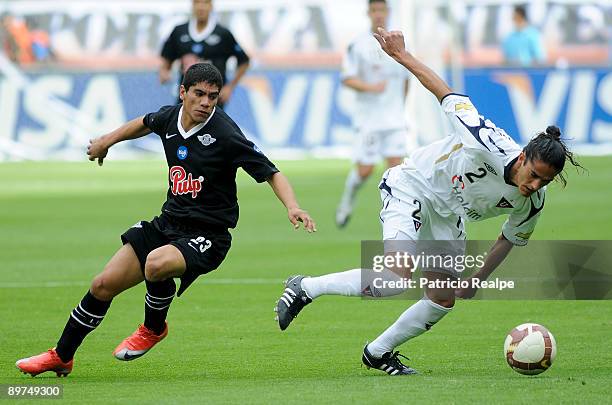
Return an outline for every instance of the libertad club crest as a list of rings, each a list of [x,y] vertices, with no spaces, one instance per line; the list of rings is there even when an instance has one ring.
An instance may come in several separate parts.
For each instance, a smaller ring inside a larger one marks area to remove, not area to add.
[[[210,134],[206,133],[207,134],[197,136],[198,140],[205,146],[208,146],[216,141],[216,138],[213,138]]]

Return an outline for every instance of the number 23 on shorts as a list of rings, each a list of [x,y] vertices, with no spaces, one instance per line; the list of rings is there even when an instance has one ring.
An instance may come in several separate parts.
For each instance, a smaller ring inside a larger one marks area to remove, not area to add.
[[[199,236],[196,238],[191,239],[188,245],[197,251],[201,253],[203,253],[207,250],[212,246],[212,242],[209,240],[201,236]]]

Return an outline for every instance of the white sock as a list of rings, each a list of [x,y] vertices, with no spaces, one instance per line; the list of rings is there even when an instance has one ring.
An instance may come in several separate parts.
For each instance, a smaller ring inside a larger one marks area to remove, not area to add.
[[[345,182],[345,186],[343,194],[341,198],[340,205],[342,207],[348,208],[348,209],[352,208],[356,193],[364,181],[359,175],[357,169],[353,168],[347,177]]]
[[[311,299],[315,299],[321,295],[368,296],[383,297],[397,295],[407,290],[401,287],[391,288],[387,286],[382,289],[382,281],[389,281],[398,282],[402,280],[400,276],[386,269],[381,272],[375,272],[370,269],[353,269],[342,272],[333,273],[316,277],[308,277],[303,279],[301,285]]]
[[[420,335],[431,328],[431,327],[451,311],[452,308],[447,308],[437,304],[425,297],[410,307],[386,330],[372,342],[367,345],[368,350],[374,357],[379,358],[385,353],[391,351],[395,348],[408,340]]]

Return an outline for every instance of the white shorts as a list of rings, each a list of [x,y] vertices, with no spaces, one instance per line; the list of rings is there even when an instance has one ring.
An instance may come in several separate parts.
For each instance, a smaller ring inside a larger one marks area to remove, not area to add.
[[[404,157],[407,153],[407,139],[408,133],[407,129],[393,129],[382,131],[358,131],[355,141],[354,148],[354,154],[353,159],[355,163],[367,165],[374,165],[380,162],[383,158],[400,157]]]
[[[411,194],[405,194],[402,200],[393,196],[383,177],[380,185],[382,204],[380,218],[383,230],[383,236],[385,252],[405,251],[411,254],[418,254],[424,251],[428,254],[449,255],[464,255],[466,235],[463,218],[457,216],[445,217],[438,214],[421,194],[413,190]],[[454,276],[459,276],[454,268],[433,268],[427,269],[421,269],[449,273]]]

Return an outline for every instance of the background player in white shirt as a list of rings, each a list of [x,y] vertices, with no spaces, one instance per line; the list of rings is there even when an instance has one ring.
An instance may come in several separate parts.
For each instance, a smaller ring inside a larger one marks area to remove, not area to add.
[[[368,13],[371,22],[370,29],[360,35],[351,43],[343,60],[341,76],[344,85],[356,91],[356,107],[353,113],[352,123],[357,132],[354,142],[354,154],[353,159],[356,165],[351,171],[346,179],[344,192],[336,212],[336,224],[341,228],[347,224],[353,209],[354,199],[359,188],[371,174],[376,164],[386,157],[388,168],[398,165],[406,154],[407,126],[405,115],[405,102],[408,89],[409,72],[399,65],[381,49],[372,34],[380,27],[386,27],[389,14],[389,9],[385,0],[369,0]]]
[[[466,239],[462,221],[477,221],[506,214],[508,218],[482,266],[472,277],[483,281],[500,265],[514,245],[525,245],[532,233],[544,205],[546,185],[557,177],[565,186],[563,171],[566,160],[576,167],[580,166],[560,138],[558,127],[551,126],[536,136],[522,149],[502,130],[479,114],[467,96],[453,94],[447,84],[430,69],[406,51],[402,32],[388,32],[381,28],[375,36],[384,51],[413,73],[424,86],[437,97],[452,125],[453,132],[444,139],[414,151],[403,164],[387,170],[380,185],[383,207],[381,214],[385,254],[404,252],[414,255],[420,252],[415,246],[426,241],[450,241],[451,249],[462,249],[461,241]],[[394,348],[428,330],[452,309],[456,297],[473,298],[476,289],[456,289],[450,288],[426,288],[424,297],[406,310],[388,329],[364,347],[362,360],[366,366],[382,370],[391,375],[412,374],[417,372],[401,363]],[[304,306],[321,295],[388,296],[401,293],[403,288],[376,288],[375,278],[391,281],[409,278],[413,264],[402,267],[386,268],[380,274],[364,268],[314,277],[295,276],[288,279],[285,290],[276,307],[280,329],[284,330]],[[456,269],[439,267],[420,268],[427,280],[434,281],[457,277]]]

